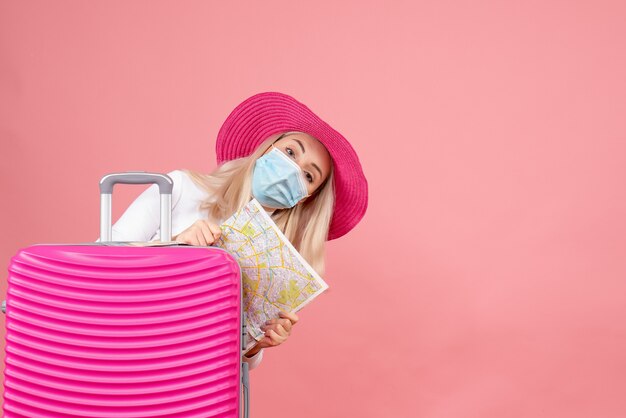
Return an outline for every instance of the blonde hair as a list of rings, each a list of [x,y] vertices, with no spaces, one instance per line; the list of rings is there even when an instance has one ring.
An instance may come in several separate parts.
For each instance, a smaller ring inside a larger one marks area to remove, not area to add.
[[[276,209],[271,217],[283,233],[296,249],[322,278],[325,272],[324,254],[334,203],[334,189],[333,172],[332,168],[326,180],[315,191],[312,195],[297,204],[292,208]],[[261,143],[253,153],[248,156],[225,162],[208,175],[186,169],[182,170],[188,174],[197,184],[207,191],[209,196],[200,204],[200,209],[206,211],[210,221],[219,224],[248,203],[252,196],[252,174],[256,160],[276,141],[288,135],[305,132],[291,131],[280,134],[274,134]]]

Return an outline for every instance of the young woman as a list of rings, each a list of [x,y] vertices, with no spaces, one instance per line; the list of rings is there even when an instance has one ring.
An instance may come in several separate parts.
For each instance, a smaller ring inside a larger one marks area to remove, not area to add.
[[[187,170],[175,170],[168,173],[174,183],[172,194],[172,240],[193,245],[212,245],[221,233],[220,224],[247,203],[253,197],[257,199],[297,250],[320,275],[324,276],[324,246],[326,241],[338,238],[353,228],[363,217],[367,208],[368,195],[367,182],[355,151],[345,138],[304,105],[290,96],[276,92],[258,93],[245,100],[232,111],[219,131],[216,146],[218,167],[210,175]],[[112,228],[112,241],[151,241],[159,237],[159,194],[157,185],[148,188],[133,202]],[[274,347],[286,341],[299,318],[293,313],[282,312],[279,319],[268,321],[265,327],[265,336],[243,357],[252,370],[262,361],[263,348]]]

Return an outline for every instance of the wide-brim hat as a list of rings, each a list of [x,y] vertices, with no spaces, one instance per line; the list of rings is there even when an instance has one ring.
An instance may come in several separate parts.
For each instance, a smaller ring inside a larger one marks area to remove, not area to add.
[[[315,114],[306,106],[290,96],[279,92],[265,92],[251,96],[236,107],[226,119],[219,131],[216,143],[216,151],[217,163],[248,156],[265,140],[271,135],[289,131],[299,131],[307,133],[321,142],[327,149],[333,161],[335,196],[335,202],[327,240],[339,238],[355,227],[365,214],[368,203],[368,185],[357,154],[349,142],[337,131]]]

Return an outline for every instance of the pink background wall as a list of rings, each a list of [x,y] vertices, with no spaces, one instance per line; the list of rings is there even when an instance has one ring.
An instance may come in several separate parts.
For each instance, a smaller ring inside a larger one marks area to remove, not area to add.
[[[0,267],[5,273],[11,256],[19,249],[37,243],[93,242],[99,235],[99,179],[107,172],[133,170],[166,172],[180,167],[209,171],[214,167],[214,137],[231,109],[248,96],[261,91],[281,91],[300,99],[351,140],[360,156],[370,187],[370,208],[362,223],[350,234],[328,245],[328,293],[300,313],[301,321],[285,345],[267,350],[262,366],[252,371],[252,417],[586,417],[626,417],[626,144],[626,8],[621,1],[394,1],[253,2],[183,1],[20,1],[0,2],[0,232]],[[120,186],[114,199],[114,218],[143,189],[138,186]],[[2,279],[2,299],[6,294],[6,279]]]

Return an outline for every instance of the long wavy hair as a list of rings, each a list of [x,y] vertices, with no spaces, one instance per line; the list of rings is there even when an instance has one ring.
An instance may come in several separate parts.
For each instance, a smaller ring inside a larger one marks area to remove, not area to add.
[[[333,167],[324,183],[319,186],[312,195],[297,204],[292,208],[276,209],[271,216],[273,220],[296,249],[321,277],[325,274],[325,243],[327,239],[334,205],[334,192]],[[225,162],[208,175],[190,170],[183,170],[200,186],[208,192],[208,197],[200,205],[201,210],[206,211],[208,219],[212,222],[220,224],[248,203],[252,197],[252,175],[255,163],[273,143],[288,135],[305,132],[292,131],[268,137],[251,155]]]

